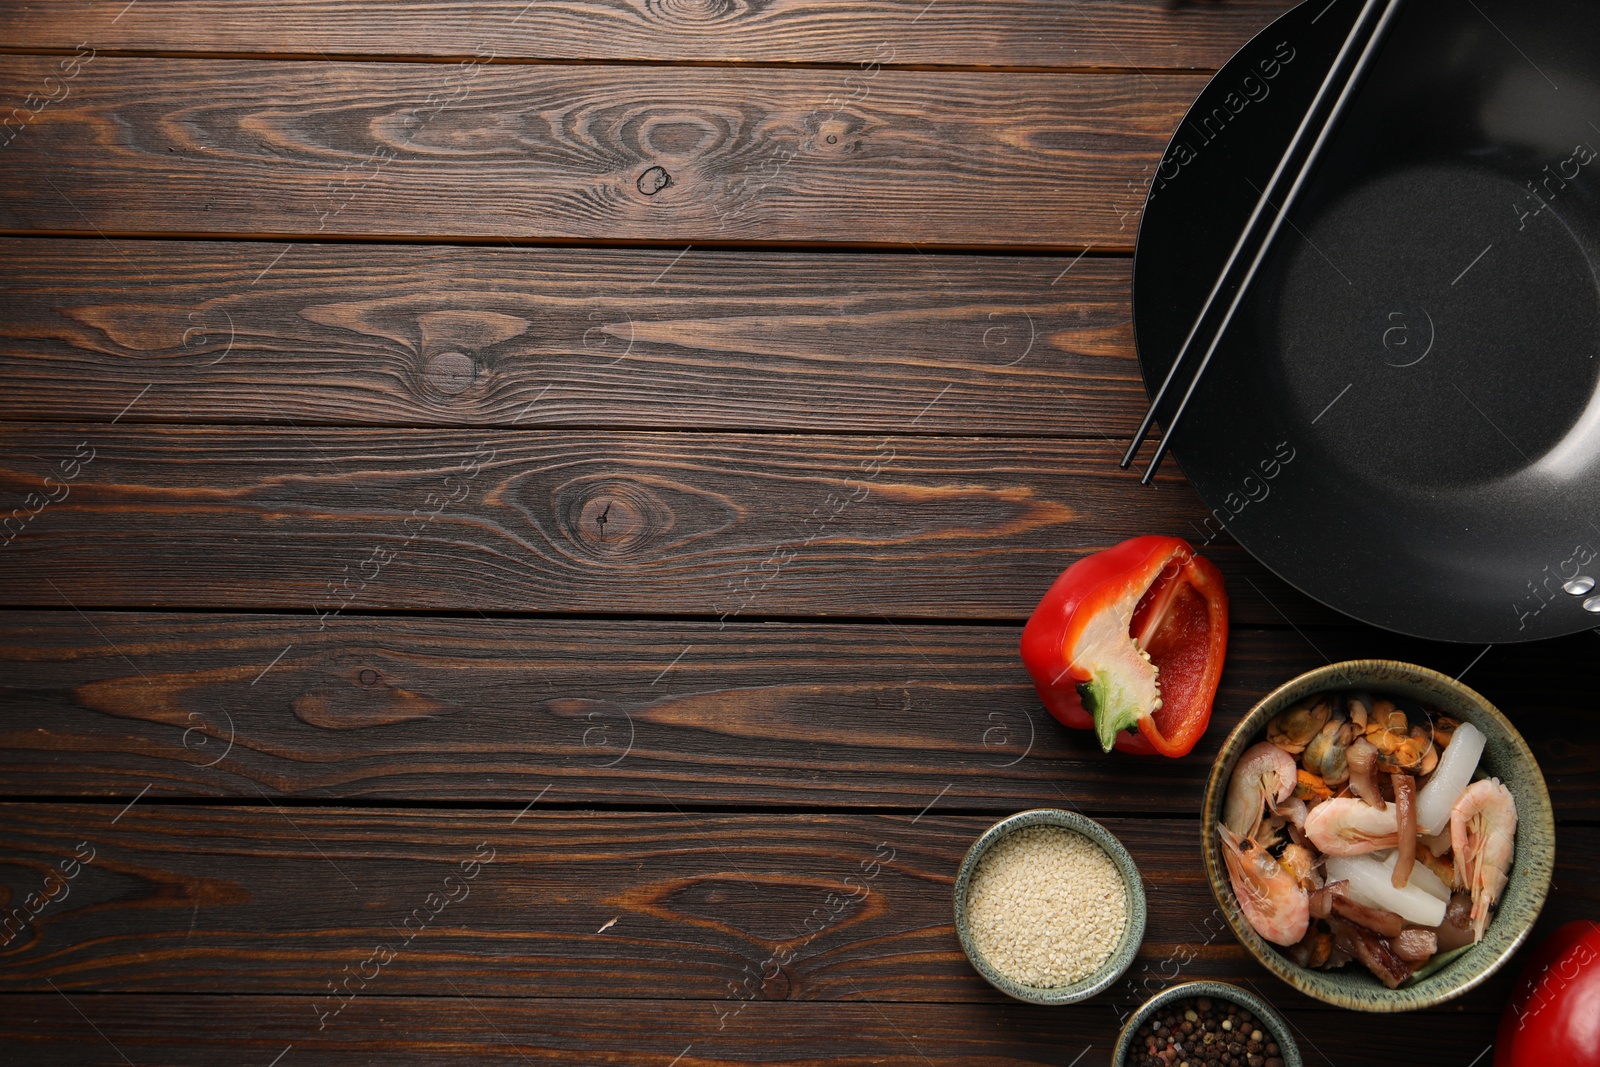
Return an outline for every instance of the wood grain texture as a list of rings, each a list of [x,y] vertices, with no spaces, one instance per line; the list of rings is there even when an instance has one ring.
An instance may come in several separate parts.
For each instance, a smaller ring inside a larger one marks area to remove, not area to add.
[[[0,239],[0,418],[93,421],[231,422],[690,429],[1131,437],[1146,402],[1132,348],[1130,265],[1126,259],[750,253],[323,245],[295,246],[255,243]],[[151,391],[129,410],[129,400],[153,381]]]
[[[73,48],[86,39],[99,49],[301,54],[525,57],[529,58],[747,62],[873,63],[1059,67],[1215,68],[1260,29],[1292,6],[1290,0],[1231,0],[1227,3],[1170,4],[1162,0],[1096,0],[1092,3],[1037,4],[1021,0],[884,0],[840,4],[817,0],[645,3],[622,0],[561,0],[528,5],[525,0],[406,0],[376,8],[347,0],[278,0],[269,13],[221,0],[143,0],[127,16],[90,0],[59,0],[47,5],[6,5],[0,19],[0,36],[14,48]]]
[[[24,126],[7,131],[6,166],[0,173],[0,229],[118,233],[336,235],[558,240],[827,242],[836,244],[1131,249],[1150,171],[1204,78],[1177,74],[1006,74],[709,68],[217,61],[96,57],[65,82],[56,57],[7,56],[0,60],[0,99],[57,96]]]
[[[1055,1008],[993,1002],[940,1004],[751,1002],[719,1026],[724,1003],[660,1000],[617,1002],[593,999],[378,997],[352,1005],[336,1026],[319,1031],[305,998],[262,996],[171,996],[74,994],[69,1000],[49,992],[5,997],[10,1013],[0,1020],[0,1053],[39,1067],[126,1067],[127,1062],[203,1067],[224,1061],[264,1066],[289,1048],[279,1067],[308,1063],[353,1067],[380,1063],[416,1067],[465,1062],[503,1067],[571,1063],[666,1067],[699,1067],[733,1064],[858,1067],[1022,1067],[1026,1065],[1108,1067],[1118,1027],[1116,1013],[1098,1002]],[[1307,1067],[1353,1067],[1384,1062],[1389,1050],[1406,1048],[1405,1063],[1418,1067],[1464,1067],[1492,1040],[1498,1015],[1447,1008],[1407,1014],[1364,1016],[1353,1026],[1349,1014],[1308,1007],[1289,1012]],[[1270,1000],[1282,987],[1256,983]]]
[[[1149,489],[1116,466],[1120,443],[959,438],[881,438],[529,431],[202,428],[9,424],[11,462],[0,473],[0,497],[33,516],[0,554],[0,586],[11,606],[194,607],[285,610],[318,615],[375,608],[667,614],[1025,619],[1059,571],[1082,555],[1152,531],[1200,537],[1206,512],[1176,472]],[[1274,579],[1236,547],[1217,542],[1207,549],[1232,582],[1234,617],[1244,623],[1318,620],[1332,616]]]
[[[320,632],[302,617],[61,612],[1,614],[0,781],[11,795],[152,797],[281,796],[527,803],[548,788],[565,803],[896,808],[914,815],[936,795],[939,809],[1004,813],[1034,806],[1073,806],[1090,814],[1196,811],[1214,755],[1231,728],[1265,692],[1329,657],[1397,656],[1455,676],[1479,650],[1398,640],[1368,628],[1235,630],[1210,730],[1192,755],[1177,761],[1102,755],[1088,733],[1063,729],[1044,713],[1017,656],[1017,627],[693,623],[348,617]],[[1565,668],[1592,652],[1593,638],[1582,635],[1561,641],[1496,649],[1472,666],[1469,681],[1515,720],[1544,768],[1558,819],[1600,820],[1600,747],[1586,727],[1600,709]]]
[[[36,1063],[836,1065],[1105,1064],[1121,1015],[1173,980],[1215,976],[1250,983],[1290,1014],[1310,1065],[1480,1063],[1518,965],[1444,1010],[1357,1020],[1296,995],[1252,963],[1220,922],[1200,869],[1194,808],[1223,734],[1270,686],[1329,657],[1395,655],[1467,677],[1519,723],[1546,771],[1559,819],[1556,884],[1536,933],[1600,912],[1600,759],[1589,635],[1484,654],[1351,627],[1284,587],[1224,538],[1209,546],[1233,589],[1233,644],[1212,732],[1186,761],[1109,758],[1044,716],[1016,658],[1018,626],[1050,579],[1080,554],[1145,531],[1205,538],[1202,507],[1174,469],[1150,492],[1113,463],[1142,406],[1128,318],[1130,252],[1148,179],[1171,130],[1211,70],[1290,1],[556,0],[279,0],[268,7],[212,0],[64,1],[0,9],[0,604],[0,706],[0,850],[0,1061]],[[1007,1001],[970,971],[950,927],[952,876],[970,841],[1000,813],[1058,803],[1096,814],[1126,841],[1145,877],[1151,926],[1129,979],[1083,1006],[1044,1010]]]
[[[350,1009],[366,995],[477,995],[722,1000],[728,1012],[752,1000],[1003,1002],[968,965],[953,931],[950,894],[960,859],[991,817],[715,814],[674,811],[594,814],[540,811],[358,811],[305,807],[204,807],[144,803],[118,812],[118,805],[25,804],[0,806],[0,855],[12,909],[66,856],[84,857],[68,887],[0,951],[0,986],[8,990],[167,992],[289,993],[326,999],[319,1010]],[[1273,981],[1275,1002],[1301,1008],[1309,1000],[1276,984],[1229,933],[1203,876],[1196,820],[1104,819],[1129,849],[1145,881],[1150,921],[1132,976],[1095,1000],[1107,1010],[1136,1001],[1146,977],[1156,989],[1180,976]],[[1541,932],[1600,907],[1600,888],[1581,874],[1600,839],[1600,829],[1563,826],[1552,893],[1540,921]],[[1457,1002],[1467,1010],[1492,1011],[1502,1005],[1514,975],[1503,972]]]

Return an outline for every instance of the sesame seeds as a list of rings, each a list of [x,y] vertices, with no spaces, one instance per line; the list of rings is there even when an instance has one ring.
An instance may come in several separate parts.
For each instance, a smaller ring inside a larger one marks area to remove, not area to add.
[[[1121,940],[1128,921],[1127,891],[1117,867],[1103,849],[1082,834],[1058,827],[1036,826],[1011,833],[990,848],[973,871],[966,902],[971,939],[981,955],[996,970],[1013,981],[1039,989],[1066,986],[1093,973],[1109,959]]]

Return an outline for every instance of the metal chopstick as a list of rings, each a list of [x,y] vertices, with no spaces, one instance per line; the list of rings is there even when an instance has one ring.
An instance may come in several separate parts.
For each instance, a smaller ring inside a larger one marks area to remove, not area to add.
[[[1173,361],[1120,465],[1126,468],[1144,443],[1170,388],[1239,261],[1253,241],[1266,210],[1273,207],[1274,217],[1212,338],[1178,406],[1166,425],[1155,455],[1140,482],[1148,485],[1170,446],[1176,428],[1214,354],[1308,176],[1361,79],[1371,63],[1402,0],[1367,0],[1295,133],[1256,204],[1184,342]],[[1318,129],[1316,140],[1293,175],[1293,181],[1280,206],[1272,202],[1313,127]],[[1318,116],[1336,86],[1340,90],[1338,98],[1318,128]],[[1365,43],[1353,67],[1348,65],[1348,58],[1365,37]],[[1373,13],[1383,5],[1383,14],[1373,23]]]

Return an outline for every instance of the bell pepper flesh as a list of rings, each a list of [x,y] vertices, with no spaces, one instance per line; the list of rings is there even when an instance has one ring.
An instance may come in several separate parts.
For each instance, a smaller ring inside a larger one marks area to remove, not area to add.
[[[1562,925],[1534,950],[1515,985],[1500,1024],[1495,1044],[1494,1067],[1600,1067],[1600,921],[1578,920]]]
[[[1045,708],[1067,727],[1094,729],[1103,748],[1141,754],[1185,755],[1195,746],[1207,725],[1226,650],[1227,598],[1220,572],[1180,538],[1139,537],[1077,561],[1056,580],[1024,627],[1021,654]]]

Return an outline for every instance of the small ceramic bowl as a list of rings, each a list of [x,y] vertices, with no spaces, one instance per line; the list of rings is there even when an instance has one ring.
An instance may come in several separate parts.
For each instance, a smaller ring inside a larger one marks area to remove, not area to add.
[[[1111,1062],[1116,1067],[1128,1067],[1135,1054],[1134,1041],[1140,1027],[1163,1008],[1182,1000],[1205,997],[1226,1001],[1251,1012],[1264,1031],[1279,1047],[1284,1067],[1303,1067],[1303,1062],[1286,1020],[1260,997],[1232,984],[1215,981],[1193,981],[1168,988],[1150,999],[1130,1017],[1120,1033]]]
[[[1525,741],[1500,711],[1474,690],[1446,676],[1420,666],[1388,660],[1357,660],[1321,667],[1293,679],[1261,700],[1226,738],[1210,775],[1202,807],[1201,834],[1205,872],[1219,905],[1240,941],[1268,970],[1307,995],[1344,1008],[1375,1012],[1400,1012],[1435,1006],[1476,987],[1503,965],[1528,936],[1546,898],[1553,872],[1555,827],[1550,799],[1541,771]],[[1269,719],[1301,700],[1321,691],[1353,689],[1414,700],[1480,729],[1487,740],[1478,770],[1500,779],[1513,795],[1518,818],[1513,865],[1499,904],[1482,940],[1431,975],[1390,991],[1357,961],[1329,971],[1298,967],[1277,947],[1256,933],[1237,905],[1215,831],[1233,769],[1241,753],[1262,736]]]
[[[1080,1002],[1108,988],[1127,970],[1142,943],[1146,919],[1146,907],[1141,878],[1132,859],[1116,837],[1098,823],[1075,813],[1057,809],[1034,809],[1015,814],[991,826],[969,849],[958,871],[954,891],[954,914],[956,930],[963,949],[973,968],[994,987],[1017,999],[1035,1004],[1056,1005]],[[1067,986],[1044,988],[1017,983],[994,969],[982,956],[971,938],[966,903],[972,875],[988,850],[1009,834],[1035,826],[1052,826],[1074,831],[1094,842],[1112,859],[1125,885],[1128,914],[1122,940],[1100,969]]]

